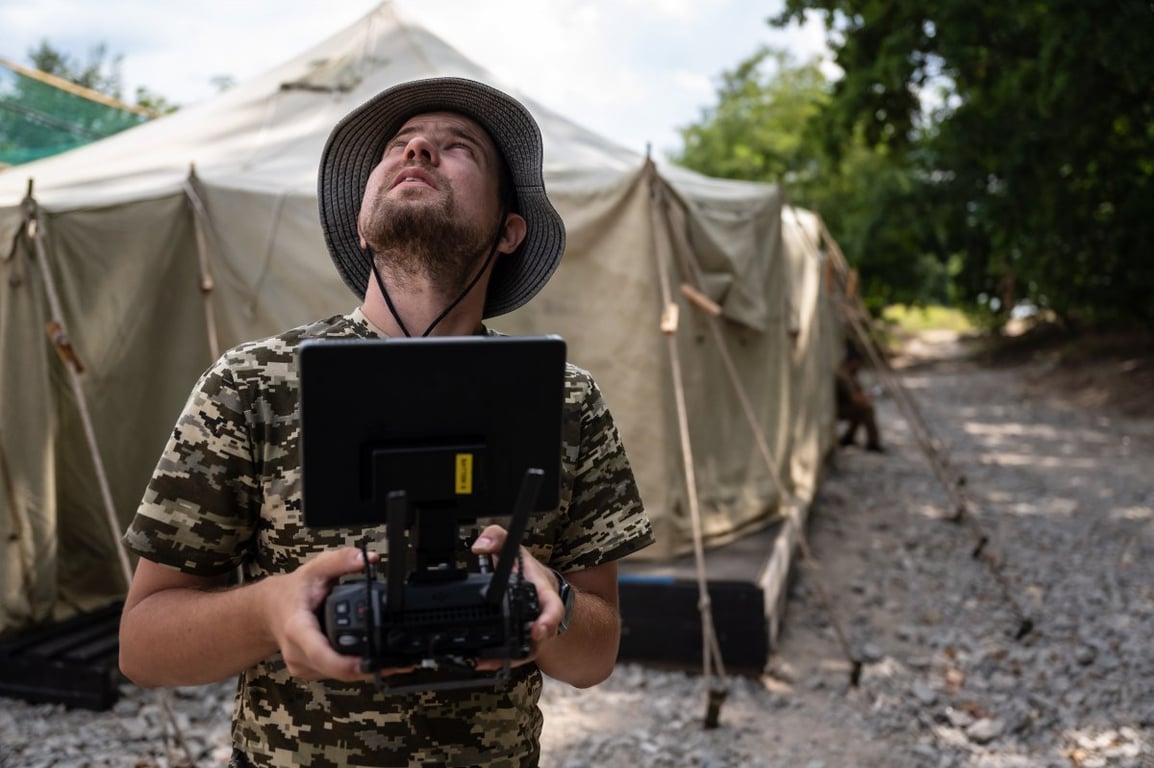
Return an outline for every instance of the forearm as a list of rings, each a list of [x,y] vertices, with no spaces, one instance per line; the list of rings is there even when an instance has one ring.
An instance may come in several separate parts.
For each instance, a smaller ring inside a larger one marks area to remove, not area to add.
[[[362,551],[352,546],[317,554],[291,572],[273,575],[245,586],[226,590],[216,589],[216,580],[195,576],[143,559],[139,561],[125,604],[121,625],[121,669],[131,680],[145,686],[201,684],[227,678],[278,652],[290,674],[303,679],[352,681],[370,678],[360,670],[361,659],[337,653],[322,632],[316,612],[333,586],[342,576],[364,570]]]
[[[593,593],[577,591],[568,632],[542,642],[538,649],[537,664],[544,674],[579,688],[584,688],[599,684],[609,677],[615,665],[619,647],[621,623],[617,608]]]
[[[141,686],[199,685],[226,679],[277,652],[278,646],[261,612],[268,603],[269,579],[244,586],[227,589],[183,587],[165,589],[149,595],[125,610],[120,630],[120,664],[125,676]]]

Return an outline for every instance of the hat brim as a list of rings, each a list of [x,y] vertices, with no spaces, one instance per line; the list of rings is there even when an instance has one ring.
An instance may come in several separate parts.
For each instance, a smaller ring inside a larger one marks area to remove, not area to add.
[[[485,129],[503,155],[513,181],[518,212],[526,220],[526,236],[516,253],[497,258],[490,278],[483,314],[487,318],[511,312],[527,302],[540,291],[559,265],[565,247],[565,225],[546,195],[542,171],[543,149],[540,131],[535,120],[524,106],[506,94],[480,82],[458,78],[431,78],[396,85],[378,94],[343,118],[334,128],[322,152],[318,176],[318,200],[322,230],[332,258],[343,280],[359,298],[364,297],[372,267],[371,258],[361,247],[356,224],[367,180],[382,156],[385,145],[412,116],[443,110],[467,116]]]

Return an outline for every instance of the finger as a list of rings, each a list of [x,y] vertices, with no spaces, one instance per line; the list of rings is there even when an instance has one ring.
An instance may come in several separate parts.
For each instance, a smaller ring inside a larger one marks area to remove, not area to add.
[[[314,640],[315,636],[310,636],[301,643],[300,652],[306,660],[304,665],[313,676],[307,679],[330,679],[346,682],[363,681],[373,679],[374,673],[364,671],[364,661],[362,657],[341,654],[334,650],[326,638],[318,642]],[[377,671],[383,677],[411,672],[416,668],[412,666],[406,667],[384,667]]]
[[[387,677],[395,675],[411,673],[416,670],[416,666],[409,666],[405,667],[385,667],[378,670],[378,674],[382,677]],[[374,677],[370,674],[365,677]]]
[[[531,630],[531,636],[534,642],[538,643],[543,642],[558,636],[559,621],[553,621],[543,618],[539,618],[533,624]]]
[[[483,659],[476,662],[474,669],[480,672],[486,672],[497,671],[503,668],[505,664],[504,659]],[[510,667],[516,668],[535,660],[537,655],[535,651],[530,656],[520,659],[511,660]]]
[[[530,631],[531,638],[538,643],[556,636],[564,613],[564,605],[558,593],[552,584],[544,585],[537,583],[538,597],[538,603],[540,607],[540,613],[532,625]],[[553,578],[550,572],[549,577]]]
[[[507,536],[507,532],[503,527],[494,524],[486,527],[477,538],[472,545],[472,552],[476,554],[494,553],[499,552]]]
[[[291,575],[297,580],[308,609],[315,610],[322,605],[336,582],[343,576],[360,572],[364,566],[364,556],[358,548],[347,547],[336,550],[323,552],[308,561]],[[375,561],[380,557],[375,553],[369,552],[370,563]]]
[[[305,612],[297,615],[292,623],[289,636],[282,653],[287,667],[294,676],[312,680],[321,679],[331,679],[349,681],[361,678],[360,661],[357,657],[340,654],[333,649],[327,637],[320,632],[319,624],[311,613]]]
[[[302,567],[307,568],[311,576],[328,580],[337,578],[346,574],[360,571],[364,566],[364,556],[361,550],[355,547],[343,547],[339,549],[323,552],[311,559]],[[378,553],[369,552],[369,562],[376,562],[379,558]]]

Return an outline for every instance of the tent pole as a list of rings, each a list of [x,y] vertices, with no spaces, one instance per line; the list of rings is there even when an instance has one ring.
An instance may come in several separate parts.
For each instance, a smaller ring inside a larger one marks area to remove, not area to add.
[[[110,534],[116,549],[126,590],[131,583],[132,571],[128,555],[120,536],[120,524],[117,518],[111,492],[80,377],[84,368],[72,345],[64,324],[59,298],[48,261],[44,240],[47,233],[38,205],[32,197],[30,187],[28,196],[24,202],[26,233],[33,243],[49,302],[52,318],[46,329],[53,344],[68,371],[70,380],[94,466]]]
[[[205,320],[211,359],[216,360],[220,354],[219,338],[212,297],[215,287],[207,241],[207,232],[215,232],[199,191],[199,185],[194,166],[190,166],[189,175],[182,186],[194,213],[194,227],[197,244],[198,262],[200,273],[200,289],[204,302]]]
[[[690,513],[699,597],[698,607],[702,618],[703,654],[703,675],[707,700],[704,727],[715,728],[719,725],[720,708],[727,695],[726,673],[715,630],[705,568],[704,548],[694,461],[688,423],[686,402],[676,335],[679,312],[678,304],[673,296],[667,268],[667,260],[670,246],[663,234],[661,209],[667,202],[656,177],[654,164],[647,160],[646,169],[649,179],[651,198],[651,210],[657,245],[655,252],[664,309],[660,326],[667,342],[686,482],[687,504]],[[712,685],[712,662],[717,663],[719,686]]]

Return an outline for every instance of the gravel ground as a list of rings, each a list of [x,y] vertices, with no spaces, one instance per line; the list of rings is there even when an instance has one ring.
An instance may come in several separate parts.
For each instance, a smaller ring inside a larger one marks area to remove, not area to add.
[[[1036,364],[994,370],[950,361],[903,371],[902,380],[965,479],[969,524],[951,520],[952,506],[892,399],[879,399],[886,455],[850,448],[836,454],[811,515],[809,538],[814,560],[799,567],[778,647],[763,677],[729,677],[718,728],[705,729],[703,682],[697,672],[621,664],[607,683],[581,692],[550,681],[544,692],[543,768],[591,768],[595,766],[937,767],[1154,767],[1154,439],[1154,418],[1127,418],[1044,395],[1045,370]],[[112,712],[94,713],[0,699],[0,768],[107,766],[150,768],[179,765],[181,751],[166,741],[160,699],[128,685]],[[227,751],[230,684],[172,691],[167,698],[196,766],[221,766]],[[862,668],[857,686],[834,626],[840,627]],[[819,585],[830,598],[829,611],[818,600]]]

